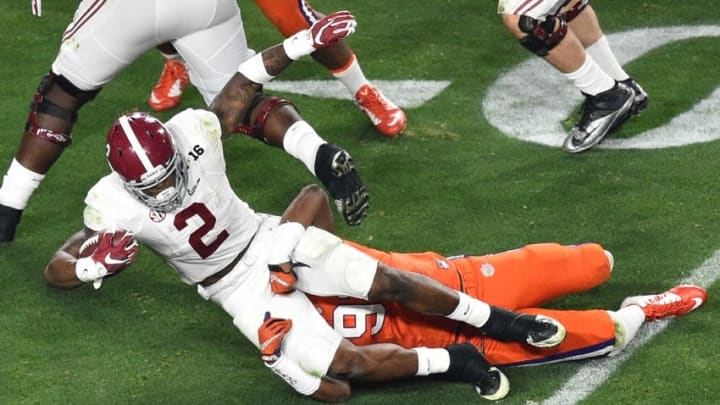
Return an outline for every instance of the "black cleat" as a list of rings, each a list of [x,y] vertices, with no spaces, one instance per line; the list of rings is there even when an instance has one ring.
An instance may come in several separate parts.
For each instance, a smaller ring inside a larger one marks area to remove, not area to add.
[[[614,87],[595,96],[585,95],[586,99],[582,106],[581,118],[565,139],[563,147],[567,152],[576,153],[584,151],[601,142],[608,133],[620,127],[631,116],[630,112],[635,100],[635,93],[633,89],[617,81]]]
[[[464,382],[473,384],[477,393],[484,398],[490,400],[498,400],[506,397],[509,392],[509,381],[505,375],[498,369],[490,365],[487,361],[480,353],[475,346],[467,343],[449,345],[447,349],[450,355],[450,365],[446,375],[454,381]]]
[[[9,242],[13,240],[15,235],[16,229],[21,217],[23,211],[9,207],[0,204],[0,242]]]
[[[649,101],[649,97],[647,92],[632,78],[627,79],[620,82],[632,89],[635,93],[632,106],[630,111],[632,115],[636,115],[643,111],[648,107]]]
[[[337,208],[348,225],[359,225],[367,214],[369,207],[369,195],[356,170],[352,159],[349,153],[335,145],[327,143],[320,146],[316,156],[315,165],[315,172],[317,177],[323,184],[334,200]]]
[[[552,348],[563,342],[566,336],[566,329],[561,323],[549,317],[542,315],[521,314],[503,309],[492,305],[490,317],[486,324],[480,329],[484,334],[497,340],[503,341],[524,342],[532,346],[540,348]]]

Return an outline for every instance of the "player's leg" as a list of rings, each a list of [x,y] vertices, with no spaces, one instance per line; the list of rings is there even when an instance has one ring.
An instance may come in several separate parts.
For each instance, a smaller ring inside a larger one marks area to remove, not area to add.
[[[609,279],[612,270],[613,262],[611,254],[605,251],[601,245],[593,243],[565,246],[555,243],[530,244],[520,248],[489,255],[463,257],[451,261],[460,271],[465,291],[469,294],[489,303],[511,309],[535,307],[562,296],[594,288]]]
[[[311,56],[330,71],[347,89],[354,98],[358,106],[363,110],[373,123],[378,131],[387,136],[392,137],[399,135],[404,129],[407,123],[406,114],[386,97],[374,86],[367,80],[354,52],[345,40],[341,39],[334,45],[314,52]],[[256,0],[256,4],[281,33],[286,37],[308,27],[323,15],[312,8],[306,1],[290,0]]]
[[[647,108],[649,101],[647,92],[632,78],[627,73],[622,67],[611,48],[607,38],[602,31],[598,18],[592,6],[588,4],[586,7],[576,7],[566,13],[569,28],[574,32],[582,44],[586,51],[600,67],[600,68],[615,80],[624,84],[632,88],[635,92],[631,112],[633,114],[637,114]],[[611,132],[617,128],[613,128],[609,131]]]
[[[592,358],[606,355],[613,351],[616,341],[616,329],[614,320],[606,310],[569,311],[538,309],[523,309],[519,311],[523,313],[541,314],[556,319],[566,327],[567,333],[566,339],[558,346],[540,351],[528,347],[522,344],[511,342],[503,342],[478,336],[470,339],[473,344],[482,345],[487,360],[492,364],[500,367],[536,365]]]
[[[332,234],[311,226],[305,232],[292,253],[292,262],[304,264],[293,268],[298,275],[297,288],[309,294],[321,296],[346,296],[378,302],[388,301],[397,302],[417,312],[428,315],[442,316],[469,324],[498,339],[525,342],[537,347],[548,347],[556,345],[563,339],[565,334],[562,325],[550,318],[539,318],[532,316],[522,316],[488,304],[459,291],[454,290],[431,278],[417,273],[396,270],[351,247]]]
[[[633,91],[625,85],[619,84],[603,70],[585,50],[580,40],[568,26],[567,22],[557,8],[564,2],[545,0],[537,7],[525,11],[526,4],[517,0],[500,1],[503,25],[526,49],[543,58],[570,80],[586,97],[581,118],[565,140],[563,146],[568,152],[575,153],[588,149],[600,142],[613,126],[618,127],[627,117],[627,113],[632,105]],[[565,8],[570,8],[581,2],[576,0]]]
[[[252,136],[268,144],[282,148],[291,155],[302,161],[308,170],[321,181],[332,197],[340,214],[348,225],[359,225],[366,215],[369,207],[369,194],[358,174],[350,154],[338,146],[327,142],[319,136],[312,126],[303,119],[290,101],[258,93],[248,108],[244,124],[238,127],[239,132]]]
[[[12,241],[22,212],[34,191],[55,162],[72,140],[72,130],[80,108],[96,96],[100,88],[147,49],[156,44],[143,40],[145,33],[154,32],[154,27],[140,25],[131,30],[127,29],[130,25],[128,21],[137,21],[135,14],[142,14],[143,3],[139,1],[130,1],[111,7],[103,2],[83,1],[78,7],[73,21],[64,32],[60,49],[49,73],[41,81],[33,98],[22,139],[14,159],[3,180],[3,185],[0,189],[0,241]]]

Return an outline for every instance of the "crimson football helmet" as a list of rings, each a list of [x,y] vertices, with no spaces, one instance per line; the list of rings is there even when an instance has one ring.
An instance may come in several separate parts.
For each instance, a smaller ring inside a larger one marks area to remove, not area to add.
[[[171,212],[179,206],[187,193],[188,165],[175,148],[172,136],[168,130],[159,120],[144,113],[134,112],[119,117],[114,123],[107,136],[106,155],[111,169],[120,176],[126,189],[139,200],[150,208],[162,212]],[[174,176],[174,184],[167,179]]]

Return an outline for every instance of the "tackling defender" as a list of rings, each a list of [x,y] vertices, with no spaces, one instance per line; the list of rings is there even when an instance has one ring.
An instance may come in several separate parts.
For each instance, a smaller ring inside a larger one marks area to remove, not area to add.
[[[407,125],[407,118],[403,110],[399,108],[366,79],[355,54],[346,41],[342,39],[331,46],[318,50],[311,55],[316,61],[328,69],[332,75],[342,83],[353,97],[357,106],[368,116],[378,132],[391,138],[400,135]],[[158,81],[152,90],[147,103],[154,111],[163,111],[180,105],[184,89],[190,81],[184,62],[170,44],[165,44],[160,49],[165,58],[165,65]],[[308,2],[303,0],[255,0],[256,4],[280,32],[286,37],[309,27],[324,15],[314,10]]]
[[[72,141],[72,129],[82,106],[95,98],[103,86],[146,51],[162,43],[171,42],[189,65],[191,75],[206,103],[216,111],[232,110],[241,114],[225,114],[222,121],[224,135],[238,130],[272,145],[280,147],[301,161],[328,188],[350,226],[359,224],[368,211],[367,192],[355,170],[349,153],[334,145],[330,145],[303,121],[288,101],[257,93],[263,80],[269,80],[291,61],[286,58],[296,59],[327,46],[355,31],[355,20],[349,14],[345,16],[331,15],[286,40],[288,53],[266,72],[261,63],[254,64],[255,82],[237,79],[237,67],[257,54],[248,47],[239,8],[235,0],[130,0],[109,3],[103,0],[84,0],[79,4],[72,22],[63,34],[61,47],[50,71],[42,80],[33,99],[22,140],[0,187],[0,242],[13,240],[23,211],[32,195],[54,163]],[[245,86],[231,91],[235,99],[215,99],[229,79],[234,79],[234,86]]]
[[[675,316],[682,316],[700,307],[707,299],[707,292],[699,286],[680,285],[663,293],[628,297],[623,301],[618,310],[550,310],[539,307],[554,299],[593,288],[608,280],[614,265],[613,256],[597,243],[564,246],[554,243],[534,244],[499,253],[480,256],[460,256],[446,257],[435,252],[415,253],[398,253],[381,251],[325,234],[321,239],[333,243],[343,243],[365,253],[383,265],[432,278],[451,288],[486,302],[521,313],[551,317],[564,325],[568,335],[560,345],[542,350],[516,342],[503,341],[454,320],[429,317],[391,301],[332,297],[309,296],[323,318],[342,336],[358,346],[381,343],[391,343],[406,347],[428,346],[441,347],[456,344],[469,344],[479,349],[492,366],[527,366],[616,355],[628,345],[644,322]],[[309,256],[305,238],[320,239],[315,234],[324,232],[311,226],[297,243],[283,269],[273,268],[271,278],[284,280],[282,288],[276,286],[275,291],[290,291],[294,285],[306,292],[312,292],[314,285],[323,282],[314,274],[329,260],[318,260]],[[332,214],[326,196],[316,189],[305,189],[287,209],[284,220],[304,225],[332,223]],[[335,269],[343,267],[336,263]]]
[[[585,97],[580,118],[564,140],[563,147],[567,152],[576,153],[589,149],[602,141],[606,135],[616,130],[629,118],[647,108],[648,96],[642,87],[624,71],[613,53],[601,28],[596,14],[589,0],[542,0],[531,2],[523,0],[498,0],[498,11],[507,30],[528,50],[543,58],[575,84]]]

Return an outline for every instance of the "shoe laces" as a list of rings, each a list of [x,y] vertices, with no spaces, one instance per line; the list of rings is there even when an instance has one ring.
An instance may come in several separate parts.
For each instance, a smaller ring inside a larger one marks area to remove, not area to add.
[[[396,107],[389,102],[389,101],[382,96],[378,89],[372,86],[366,86],[359,91],[359,95],[357,99],[358,104],[367,109],[374,111],[378,109],[388,110]]]
[[[187,72],[186,69],[182,63],[170,60],[166,62],[162,75],[162,79],[160,85],[163,87],[167,87],[172,86],[176,80],[186,81]]]

